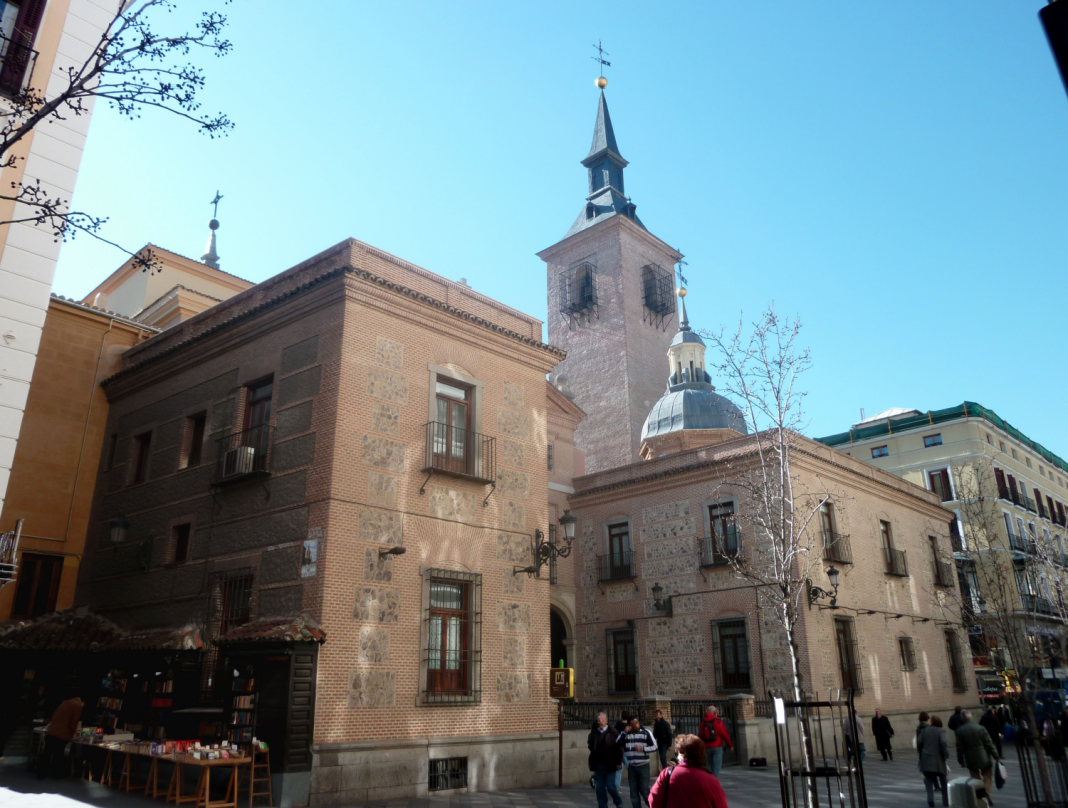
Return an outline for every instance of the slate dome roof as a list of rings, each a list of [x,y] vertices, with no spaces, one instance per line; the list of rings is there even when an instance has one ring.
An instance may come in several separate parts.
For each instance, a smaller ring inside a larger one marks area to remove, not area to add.
[[[732,429],[742,434],[748,434],[743,415],[737,406],[728,399],[715,393],[709,384],[694,384],[668,392],[653,405],[642,429],[641,439],[683,430],[700,429]]]

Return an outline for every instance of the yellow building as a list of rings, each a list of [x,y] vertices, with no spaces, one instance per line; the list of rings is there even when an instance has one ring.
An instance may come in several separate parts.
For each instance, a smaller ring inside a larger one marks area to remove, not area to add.
[[[1016,429],[993,412],[971,401],[955,407],[924,412],[913,409],[890,409],[854,424],[850,431],[821,438],[821,442],[936,493],[957,518],[950,528],[964,603],[977,615],[971,637],[974,664],[984,698],[997,698],[1004,686],[1003,670],[1033,670],[1033,688],[1061,690],[1068,679],[1068,665],[1064,663],[1065,611],[1060,593],[1064,581],[1066,517],[1068,510],[1068,463]],[[996,603],[1005,604],[1016,612],[1035,658],[1012,660],[1006,649],[991,648],[991,638],[979,633],[979,625]],[[1010,582],[1007,599],[982,590],[1001,580]]]

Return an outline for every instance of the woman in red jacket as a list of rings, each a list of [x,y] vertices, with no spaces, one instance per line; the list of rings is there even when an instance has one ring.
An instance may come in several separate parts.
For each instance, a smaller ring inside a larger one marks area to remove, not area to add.
[[[705,770],[705,743],[696,735],[681,735],[676,738],[675,748],[679,756],[679,763],[661,771],[650,793],[650,808],[728,808],[726,797],[719,780]]]

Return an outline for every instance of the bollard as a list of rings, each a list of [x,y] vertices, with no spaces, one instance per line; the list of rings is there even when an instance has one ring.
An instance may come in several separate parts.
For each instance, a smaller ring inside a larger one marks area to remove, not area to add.
[[[950,808],[989,808],[989,803],[985,796],[979,796],[980,792],[984,795],[986,794],[983,782],[969,777],[961,777],[949,781],[948,786]]]

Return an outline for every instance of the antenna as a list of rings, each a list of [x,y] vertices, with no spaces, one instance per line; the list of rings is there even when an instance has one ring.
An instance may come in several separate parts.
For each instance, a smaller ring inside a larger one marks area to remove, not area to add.
[[[592,46],[598,51],[598,56],[591,56],[590,58],[598,62],[601,76],[603,77],[603,66],[611,66],[611,63],[603,58],[606,55],[610,55],[609,53],[604,51],[601,44],[601,40],[599,39],[597,44]]]

